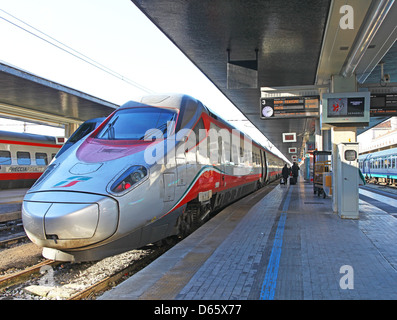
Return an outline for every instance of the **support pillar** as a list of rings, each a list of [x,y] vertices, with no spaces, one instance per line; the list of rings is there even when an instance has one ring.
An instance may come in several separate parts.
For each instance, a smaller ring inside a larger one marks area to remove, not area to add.
[[[331,130],[332,158],[332,165],[333,177],[332,181],[333,195],[333,212],[338,214],[338,201],[341,202],[338,198],[338,190],[343,182],[343,178],[338,171],[339,166],[337,162],[341,160],[337,158],[338,152],[338,144],[342,143],[351,142],[357,142],[357,127],[332,127]],[[331,85],[330,89],[331,93],[344,92],[357,92],[357,83],[356,76],[354,75],[350,77],[345,77],[337,75],[333,75],[331,78]],[[356,193],[359,192],[357,187]]]
[[[70,123],[65,125],[65,138],[69,138],[77,129],[79,126],[79,124],[75,123]]]
[[[356,127],[333,127],[331,130],[332,152],[332,163],[333,177],[332,182],[333,194],[336,195],[338,194],[338,188],[341,184],[338,178],[340,177],[338,170],[338,160],[337,156],[338,152],[338,144],[346,142],[356,142]],[[336,196],[333,196],[333,212],[338,214],[338,200]]]

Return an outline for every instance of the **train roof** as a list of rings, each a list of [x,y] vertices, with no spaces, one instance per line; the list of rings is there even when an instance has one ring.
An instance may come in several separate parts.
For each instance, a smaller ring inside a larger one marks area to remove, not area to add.
[[[26,142],[38,142],[51,143],[55,144],[56,140],[56,138],[52,136],[38,135],[37,134],[23,133],[16,132],[2,131],[0,129],[0,139],[6,140],[10,140]]]
[[[138,107],[151,106],[159,106],[157,107],[165,106],[179,109],[182,107],[189,109],[190,106],[197,106],[197,104],[201,104],[206,112],[212,117],[218,121],[231,128],[239,131],[241,135],[245,136],[249,138],[258,146],[264,149],[268,152],[273,154],[276,157],[282,159],[276,155],[267,148],[260,143],[251,138],[249,135],[243,132],[225,120],[219,115],[214,112],[209,108],[203,104],[198,100],[190,96],[185,94],[175,93],[166,93],[164,94],[157,94],[149,95],[142,97],[140,102],[130,101],[122,105],[119,109],[126,108]]]
[[[142,97],[140,102],[134,101],[129,101],[122,105],[119,109],[136,107],[140,107],[155,106],[160,107],[164,106],[179,109],[183,106],[187,105],[190,101],[196,104],[200,102],[196,99],[186,94],[177,94],[171,93],[169,94],[159,94],[149,95]]]
[[[387,156],[393,154],[397,154],[397,147],[395,148],[380,151],[373,153],[360,155],[359,158],[362,159],[368,159],[378,157]]]

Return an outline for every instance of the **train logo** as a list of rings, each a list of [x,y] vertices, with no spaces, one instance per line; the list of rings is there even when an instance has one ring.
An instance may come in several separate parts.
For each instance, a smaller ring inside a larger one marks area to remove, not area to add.
[[[73,176],[68,178],[64,181],[62,181],[58,183],[53,186],[55,188],[65,188],[73,186],[77,184],[78,182],[87,181],[91,179],[91,177],[77,176]]]

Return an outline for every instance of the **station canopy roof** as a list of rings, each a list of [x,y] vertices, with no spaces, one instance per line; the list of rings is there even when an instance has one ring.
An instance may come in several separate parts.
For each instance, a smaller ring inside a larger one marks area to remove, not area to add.
[[[62,85],[45,79],[24,71],[0,62],[0,116],[17,119],[23,119],[50,124],[63,124],[74,123],[78,124],[86,120],[109,115],[118,105],[108,102]]]
[[[272,0],[202,0],[131,0],[216,86],[281,152],[289,158],[289,147],[297,147],[299,157],[303,156],[304,148],[307,141],[313,140],[315,129],[315,118],[307,118],[264,120],[260,119],[260,99],[263,94],[263,88],[302,88],[302,92],[313,87],[318,91],[329,87],[331,75],[340,74],[350,58],[360,37],[368,37],[365,27],[376,20],[381,25],[363,51],[354,71],[360,84],[365,84],[368,77],[372,82],[379,83],[380,75],[377,65],[384,56],[390,61],[396,61],[397,55],[394,44],[397,33],[395,22],[397,18],[396,5],[391,1],[350,0],[290,0],[286,1]],[[353,10],[354,25],[352,29],[341,29],[340,22],[345,15],[341,8],[345,5],[350,5]],[[283,143],[282,133],[297,133],[297,143]],[[384,68],[386,73],[397,76],[396,63],[385,63]],[[380,15],[381,8],[386,14],[381,19],[373,19]],[[391,56],[386,55],[390,48]]]

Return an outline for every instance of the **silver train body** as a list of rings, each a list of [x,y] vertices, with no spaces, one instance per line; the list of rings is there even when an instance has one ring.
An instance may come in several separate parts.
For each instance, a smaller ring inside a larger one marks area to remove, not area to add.
[[[100,259],[159,241],[173,235],[184,235],[207,219],[211,212],[227,205],[279,177],[284,162],[269,151],[247,138],[205,107],[201,102],[185,95],[157,95],[143,98],[141,102],[128,102],[113,113],[91,134],[77,142],[57,158],[24,197],[22,214],[25,231],[32,241],[43,248],[43,255],[50,259],[64,261],[87,261]]]

